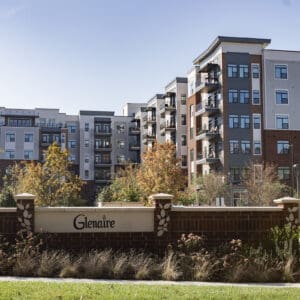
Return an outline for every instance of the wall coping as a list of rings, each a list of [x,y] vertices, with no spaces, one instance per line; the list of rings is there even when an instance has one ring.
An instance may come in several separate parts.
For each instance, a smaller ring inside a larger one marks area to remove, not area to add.
[[[153,207],[35,207],[35,212],[47,213],[48,212],[56,212],[60,213],[65,212],[78,212],[76,213],[83,212],[95,212],[99,213],[104,212],[104,213],[109,212],[120,212],[131,211],[133,212],[140,211],[152,212],[156,209]]]
[[[284,197],[282,198],[281,198],[273,200],[274,203],[279,204],[300,204],[300,199],[295,198],[291,197]]]
[[[152,200],[171,200],[175,197],[174,196],[169,194],[163,193],[159,193],[151,195],[150,196],[149,198]]]
[[[17,211],[17,208],[13,207],[7,207],[3,208],[0,208],[0,213],[4,213],[15,212]]]
[[[204,211],[211,212],[247,212],[251,211],[255,212],[262,211],[268,212],[275,211],[281,211],[284,209],[281,207],[231,207],[226,207],[210,206],[204,207],[206,206],[200,207],[185,207],[173,206],[171,211],[180,212],[206,212]]]
[[[35,195],[28,193],[23,193],[15,195],[15,197],[14,197],[16,200],[21,199],[33,199],[33,200],[35,199]]]

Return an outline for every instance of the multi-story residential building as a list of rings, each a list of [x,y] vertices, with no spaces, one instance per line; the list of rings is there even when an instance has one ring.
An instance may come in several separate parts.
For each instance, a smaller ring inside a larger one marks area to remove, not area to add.
[[[288,183],[295,186],[292,165],[300,162],[300,120],[299,116],[300,108],[300,51],[269,50],[265,49],[263,55],[263,65],[264,75],[263,79],[264,91],[264,110],[263,119],[264,123],[263,140],[264,147],[263,156],[264,161],[278,164],[278,177]]]
[[[188,75],[188,165],[189,183],[197,176],[207,174],[213,170],[228,176],[233,188],[233,198],[237,197],[235,191],[239,193],[242,176],[251,162],[255,164],[258,172],[262,169],[262,162],[270,162],[278,164],[278,172],[279,178],[287,180],[291,178],[291,167],[293,163],[300,160],[300,145],[297,141],[299,137],[300,124],[297,118],[297,113],[300,107],[297,101],[299,93],[297,87],[300,77],[300,52],[271,50],[265,49],[270,43],[269,39],[226,37],[217,37],[207,50],[198,56],[193,62],[194,66]]]

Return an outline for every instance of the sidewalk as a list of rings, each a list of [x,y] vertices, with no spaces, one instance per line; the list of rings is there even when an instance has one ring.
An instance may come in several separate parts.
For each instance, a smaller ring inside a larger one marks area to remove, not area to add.
[[[259,287],[282,288],[300,288],[300,283],[233,283],[211,282],[203,282],[181,281],[153,281],[147,280],[143,281],[137,280],[115,280],[93,279],[84,279],[62,278],[53,278],[31,277],[26,277],[0,276],[0,282],[13,281],[26,281],[41,282],[72,283],[77,283],[110,284],[123,284],[146,285],[179,285],[202,286],[225,286],[248,287]]]

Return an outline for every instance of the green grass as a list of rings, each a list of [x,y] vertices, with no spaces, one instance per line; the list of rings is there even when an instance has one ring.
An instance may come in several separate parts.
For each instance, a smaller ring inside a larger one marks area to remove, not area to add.
[[[300,299],[300,290],[296,288],[268,288],[250,287],[206,286],[200,287],[195,286],[145,285],[123,284],[78,283],[61,283],[29,282],[0,282],[0,299],[23,299],[45,299],[79,299],[83,300],[88,299],[103,299],[107,300],[116,299],[173,299],[199,299],[203,300],[208,299],[253,299],[257,300],[262,299],[282,299],[286,300],[290,299],[295,300]]]

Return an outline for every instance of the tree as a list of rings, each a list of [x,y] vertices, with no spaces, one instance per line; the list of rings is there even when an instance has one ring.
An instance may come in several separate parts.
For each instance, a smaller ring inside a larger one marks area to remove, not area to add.
[[[219,197],[223,197],[226,199],[229,195],[229,186],[227,183],[226,177],[222,175],[214,173],[211,173],[204,175],[197,178],[194,185],[195,185],[194,190],[199,187],[199,191],[198,196],[199,203],[210,205],[215,205],[216,198]]]
[[[182,172],[180,164],[180,160],[176,158],[176,147],[171,141],[163,144],[155,143],[153,147],[148,149],[142,156],[142,163],[137,173],[137,178],[139,186],[143,193],[144,198],[146,198],[152,194],[159,193],[168,193],[174,195],[175,199],[176,200],[180,193],[184,188],[186,184],[186,179]]]
[[[98,201],[104,202],[107,201],[131,201],[135,202],[141,199],[142,192],[139,186],[138,180],[137,179],[138,167],[134,165],[129,163],[125,168],[119,171],[111,185],[108,187],[103,188],[98,197]]]
[[[247,191],[248,205],[274,205],[273,200],[283,195],[284,192],[287,191],[287,186],[281,183],[280,182],[277,175],[277,170],[275,166],[271,164],[261,165],[256,165],[252,163],[249,168],[249,174],[247,174],[244,184]]]
[[[12,169],[12,177],[15,182],[13,189],[15,193],[19,193],[26,192],[34,194],[36,196],[35,201],[36,205],[56,206],[61,205],[69,206],[82,204],[82,201],[80,197],[80,193],[82,185],[83,184],[79,177],[70,172],[70,168],[71,164],[68,160],[68,150],[62,151],[56,143],[51,144],[46,152],[45,163],[26,162],[21,166],[16,164]]]
[[[16,203],[13,194],[12,188],[9,182],[9,178],[8,174],[4,175],[3,178],[3,185],[0,194],[0,207],[15,207],[16,205]],[[9,172],[9,168],[7,171]]]

